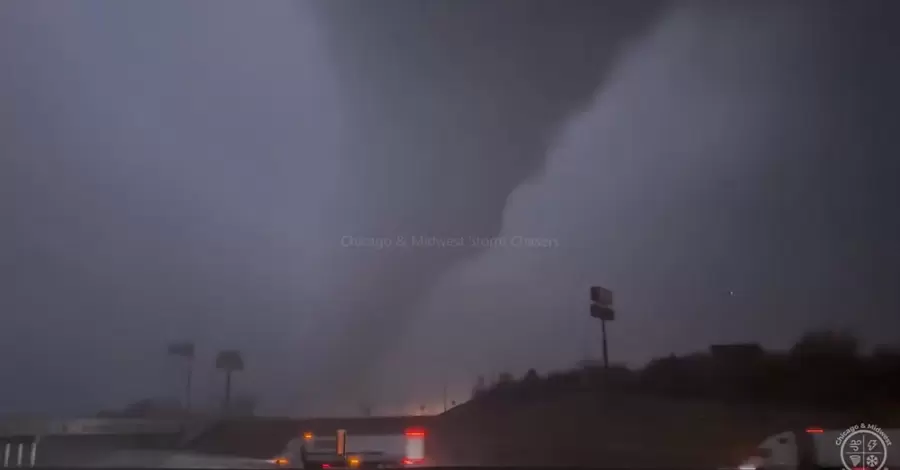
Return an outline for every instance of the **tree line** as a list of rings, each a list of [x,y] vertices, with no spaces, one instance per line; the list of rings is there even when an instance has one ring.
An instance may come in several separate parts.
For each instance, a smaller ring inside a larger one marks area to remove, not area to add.
[[[818,331],[805,334],[787,351],[768,351],[756,344],[711,346],[708,351],[682,356],[673,355],[653,360],[639,370],[618,366],[607,369],[590,364],[569,370],[552,372],[542,377],[532,368],[520,380],[507,373],[501,374],[489,385],[481,378],[473,389],[473,399],[488,401],[493,400],[516,401],[545,398],[577,391],[644,393],[668,396],[673,398],[713,400],[737,403],[753,403],[845,411],[874,410],[900,403],[900,347],[879,347],[863,355],[858,339],[850,333],[834,331]]]

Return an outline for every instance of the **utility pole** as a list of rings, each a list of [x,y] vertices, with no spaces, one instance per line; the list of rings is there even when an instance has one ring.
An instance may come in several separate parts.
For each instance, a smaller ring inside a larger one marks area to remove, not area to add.
[[[446,412],[447,410],[447,382],[446,377],[443,382],[443,411]]]
[[[193,362],[193,355],[188,362],[188,367],[187,374],[185,395],[186,409],[187,414],[190,415],[192,411],[192,382],[193,368],[194,360]]]
[[[612,307],[613,301],[612,291],[599,286],[594,286],[590,288],[590,300],[591,298],[590,312],[592,317],[600,319],[601,323],[603,354],[604,368],[609,369],[608,349],[606,326],[606,321],[613,321],[615,318],[615,312]]]
[[[602,347],[604,366],[605,370],[609,368],[608,353],[608,348],[606,328],[606,319],[601,318],[602,342]]]
[[[195,357],[195,346],[193,342],[182,342],[170,343],[167,351],[169,355],[176,356],[181,358],[187,361],[187,372],[184,405],[186,413],[190,415],[192,403],[191,405],[193,365]]]

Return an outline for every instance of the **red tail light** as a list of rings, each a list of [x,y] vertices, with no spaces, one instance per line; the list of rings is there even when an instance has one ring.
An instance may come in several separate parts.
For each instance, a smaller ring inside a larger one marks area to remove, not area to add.
[[[812,434],[816,434],[823,433],[824,431],[822,428],[818,427],[810,427],[806,429],[806,432]]]
[[[416,459],[406,458],[402,460],[402,464],[405,465],[415,465],[423,463],[424,459]]]
[[[405,435],[408,437],[425,437],[425,430],[421,428],[409,428],[405,430]]]
[[[322,469],[327,469],[331,468],[331,465],[327,463],[323,463],[321,466]]]

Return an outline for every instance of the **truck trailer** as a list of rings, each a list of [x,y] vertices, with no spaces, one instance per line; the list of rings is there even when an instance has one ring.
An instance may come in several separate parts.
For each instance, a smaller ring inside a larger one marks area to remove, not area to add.
[[[316,436],[311,432],[306,432],[288,442],[284,451],[272,460],[275,465],[285,468],[295,468],[331,470],[346,469],[367,469],[409,468],[427,466],[425,447],[426,432],[424,428],[408,428],[403,433],[370,435],[362,434],[350,434],[340,429],[333,435]]]

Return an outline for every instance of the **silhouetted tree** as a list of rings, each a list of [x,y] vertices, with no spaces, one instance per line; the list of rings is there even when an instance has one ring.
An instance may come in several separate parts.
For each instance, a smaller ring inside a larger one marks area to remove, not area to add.
[[[553,371],[542,377],[530,369],[518,383],[507,373],[500,374],[489,389],[480,389],[477,385],[473,390],[474,406],[504,406],[534,399],[555,400],[568,396],[586,396],[580,393],[573,395],[573,391],[590,392],[587,396],[607,397],[612,393],[646,393],[661,394],[671,398],[700,399],[744,403],[764,403],[768,406],[786,406],[855,413],[865,417],[900,403],[900,347],[879,347],[869,356],[859,355],[859,343],[853,335],[845,332],[819,331],[806,334],[787,353],[766,351],[754,345],[722,345],[709,351],[680,357],[674,355],[653,360],[641,370],[636,371],[620,366],[596,370],[587,366],[565,371]],[[586,372],[591,372],[591,380],[583,380]]]
[[[791,349],[789,359],[794,373],[788,382],[790,386],[781,391],[780,396],[790,396],[793,401],[805,400],[810,403],[831,408],[842,405],[850,406],[846,397],[855,395],[859,401],[861,392],[849,393],[852,387],[858,388],[859,384],[865,383],[865,369],[858,354],[859,346],[858,340],[851,334],[847,332],[828,330],[809,332],[801,337]]]
[[[872,349],[874,350],[872,352],[873,357],[877,358],[892,359],[900,359],[900,346],[896,345],[879,345]]]
[[[900,402],[900,348],[892,345],[879,345],[872,351],[871,364],[869,370],[868,389],[877,394],[880,399],[888,401]]]
[[[482,394],[486,391],[486,385],[485,376],[479,375],[476,380],[476,382],[472,390],[472,399]]]
[[[795,356],[803,356],[854,357],[858,355],[859,347],[859,342],[855,336],[848,332],[843,331],[823,330],[808,333],[801,337],[791,349],[791,354]]]
[[[97,414],[98,417],[105,418],[174,418],[182,416],[185,411],[177,399],[171,398],[147,398],[131,403],[121,410],[115,411],[103,411]]]

